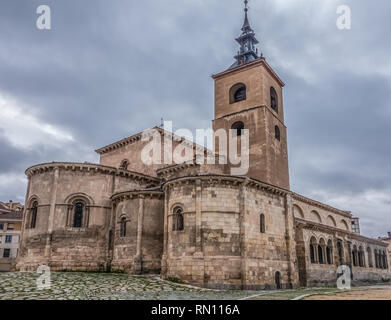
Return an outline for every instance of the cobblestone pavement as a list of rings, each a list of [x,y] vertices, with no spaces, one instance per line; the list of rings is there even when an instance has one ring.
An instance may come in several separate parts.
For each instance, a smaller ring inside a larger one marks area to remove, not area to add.
[[[39,290],[37,287],[37,280],[40,275],[35,273],[18,273],[0,273],[0,300],[147,300],[162,300],[193,299],[208,300],[215,299],[219,300],[234,299],[240,299],[254,294],[254,291],[230,291],[210,290],[193,287],[162,280],[157,276],[137,276],[125,274],[101,273],[91,273],[59,272],[51,273],[51,288]]]
[[[293,290],[263,291],[243,291],[211,290],[193,287],[162,280],[157,276],[137,276],[125,274],[103,273],[57,272],[51,273],[51,288],[39,290],[37,286],[37,280],[40,275],[36,273],[15,273],[0,273],[0,300],[231,300],[238,299],[261,300],[280,300],[301,299],[313,295],[331,295],[339,290],[335,288],[305,288]],[[353,288],[353,291],[359,290],[368,292],[367,296],[371,296],[371,290],[378,289],[391,289],[391,286],[381,286],[359,287]]]

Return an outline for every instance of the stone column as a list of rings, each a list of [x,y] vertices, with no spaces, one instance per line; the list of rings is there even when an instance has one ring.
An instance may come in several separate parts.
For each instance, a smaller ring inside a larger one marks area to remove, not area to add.
[[[169,188],[166,188],[165,196],[164,201],[164,226],[163,233],[164,237],[163,248],[163,252],[161,264],[161,275],[163,279],[167,278],[167,268],[168,248],[168,223],[169,203],[169,192],[170,192]]]
[[[141,274],[142,272],[142,238],[143,226],[144,206],[144,200],[145,196],[143,195],[139,195],[139,205],[138,218],[137,233],[136,252],[136,256],[134,261],[135,271],[136,274]]]
[[[291,194],[287,193],[285,197],[285,234],[287,255],[288,265],[288,285],[291,287],[298,285],[298,268],[296,260],[297,255],[296,254],[295,241],[294,236],[295,232],[294,227],[294,218],[292,200]]]
[[[200,178],[195,181],[195,221],[196,245],[195,252],[193,255],[192,268],[191,266],[192,271],[193,281],[201,286],[205,286],[205,265],[203,252],[202,241],[202,182]]]
[[[110,270],[114,254],[115,236],[116,218],[117,220],[116,214],[117,204],[112,202],[111,207],[111,213],[108,224],[107,242],[108,244],[107,251],[106,266],[106,270]],[[114,174],[112,175],[111,184],[111,194],[115,194],[115,189],[116,175]]]
[[[59,174],[59,169],[60,168],[56,167],[54,169],[53,176],[52,195],[51,193],[50,207],[48,223],[48,230],[46,240],[45,252],[45,256],[50,262],[51,250],[52,235],[54,224],[54,220],[56,205],[56,199],[58,186]]]
[[[195,255],[198,257],[203,257],[202,242],[202,184],[201,179],[197,179],[196,181],[195,190],[195,208],[196,214],[195,218],[196,228],[196,250]]]
[[[245,289],[247,285],[247,262],[246,241],[245,235],[246,237],[246,221],[245,217],[246,209],[246,205],[247,187],[249,180],[247,177],[246,180],[241,183],[239,187],[239,224],[240,242],[241,264],[241,277],[242,289]]]

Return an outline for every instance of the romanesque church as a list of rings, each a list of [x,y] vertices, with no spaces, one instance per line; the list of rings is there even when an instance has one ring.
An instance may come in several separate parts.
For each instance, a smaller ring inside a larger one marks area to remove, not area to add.
[[[245,128],[249,131],[249,170],[245,176],[231,175],[232,164],[200,164],[187,162],[173,165],[147,164],[141,161],[141,153],[147,143],[140,132],[96,150],[100,157],[100,164],[82,163],[48,163],[32,166],[26,170],[28,183],[23,221],[20,252],[16,268],[20,270],[35,270],[40,265],[48,265],[53,270],[114,272],[118,271],[136,274],[155,273],[166,279],[177,279],[185,283],[208,288],[241,289],[293,288],[301,286],[336,284],[338,276],[337,270],[340,265],[349,266],[351,280],[358,282],[388,281],[391,277],[387,256],[387,243],[360,235],[357,226],[358,221],[351,213],[308,198],[290,190],[287,144],[287,129],[284,123],[283,89],[285,84],[256,48],[258,42],[248,20],[247,0],[241,35],[236,40],[239,46],[234,62],[229,68],[213,76],[215,87],[213,130],[234,129],[239,137]],[[187,145],[194,153],[202,147],[188,140]],[[154,128],[163,136],[168,133],[160,128]]]

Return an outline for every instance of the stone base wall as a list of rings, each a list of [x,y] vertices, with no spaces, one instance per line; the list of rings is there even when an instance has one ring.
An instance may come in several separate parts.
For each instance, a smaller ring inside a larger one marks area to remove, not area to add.
[[[353,284],[356,285],[371,283],[381,283],[383,282],[391,284],[391,273],[387,270],[382,270],[370,268],[353,268]]]
[[[241,266],[241,261],[240,257],[231,256],[233,257],[189,257],[191,256],[178,259],[167,259],[167,264],[168,268],[167,273],[164,277],[166,279],[178,279],[185,283],[202,287],[214,289],[242,289]]]

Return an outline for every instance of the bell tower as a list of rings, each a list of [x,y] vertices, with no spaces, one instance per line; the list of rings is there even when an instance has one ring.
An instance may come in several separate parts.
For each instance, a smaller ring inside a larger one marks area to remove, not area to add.
[[[259,55],[256,46],[259,43],[250,25],[248,17],[248,1],[245,0],[245,16],[241,34],[236,40],[239,44],[239,50],[234,57],[235,61],[227,70],[212,76],[215,83],[215,101],[213,127],[214,131],[221,129],[225,130],[243,128],[249,130],[249,166],[248,177],[286,189],[290,189],[287,146],[287,131],[284,123],[283,92],[284,83],[278,76],[267,62],[263,55]],[[217,143],[215,149],[218,153]]]

